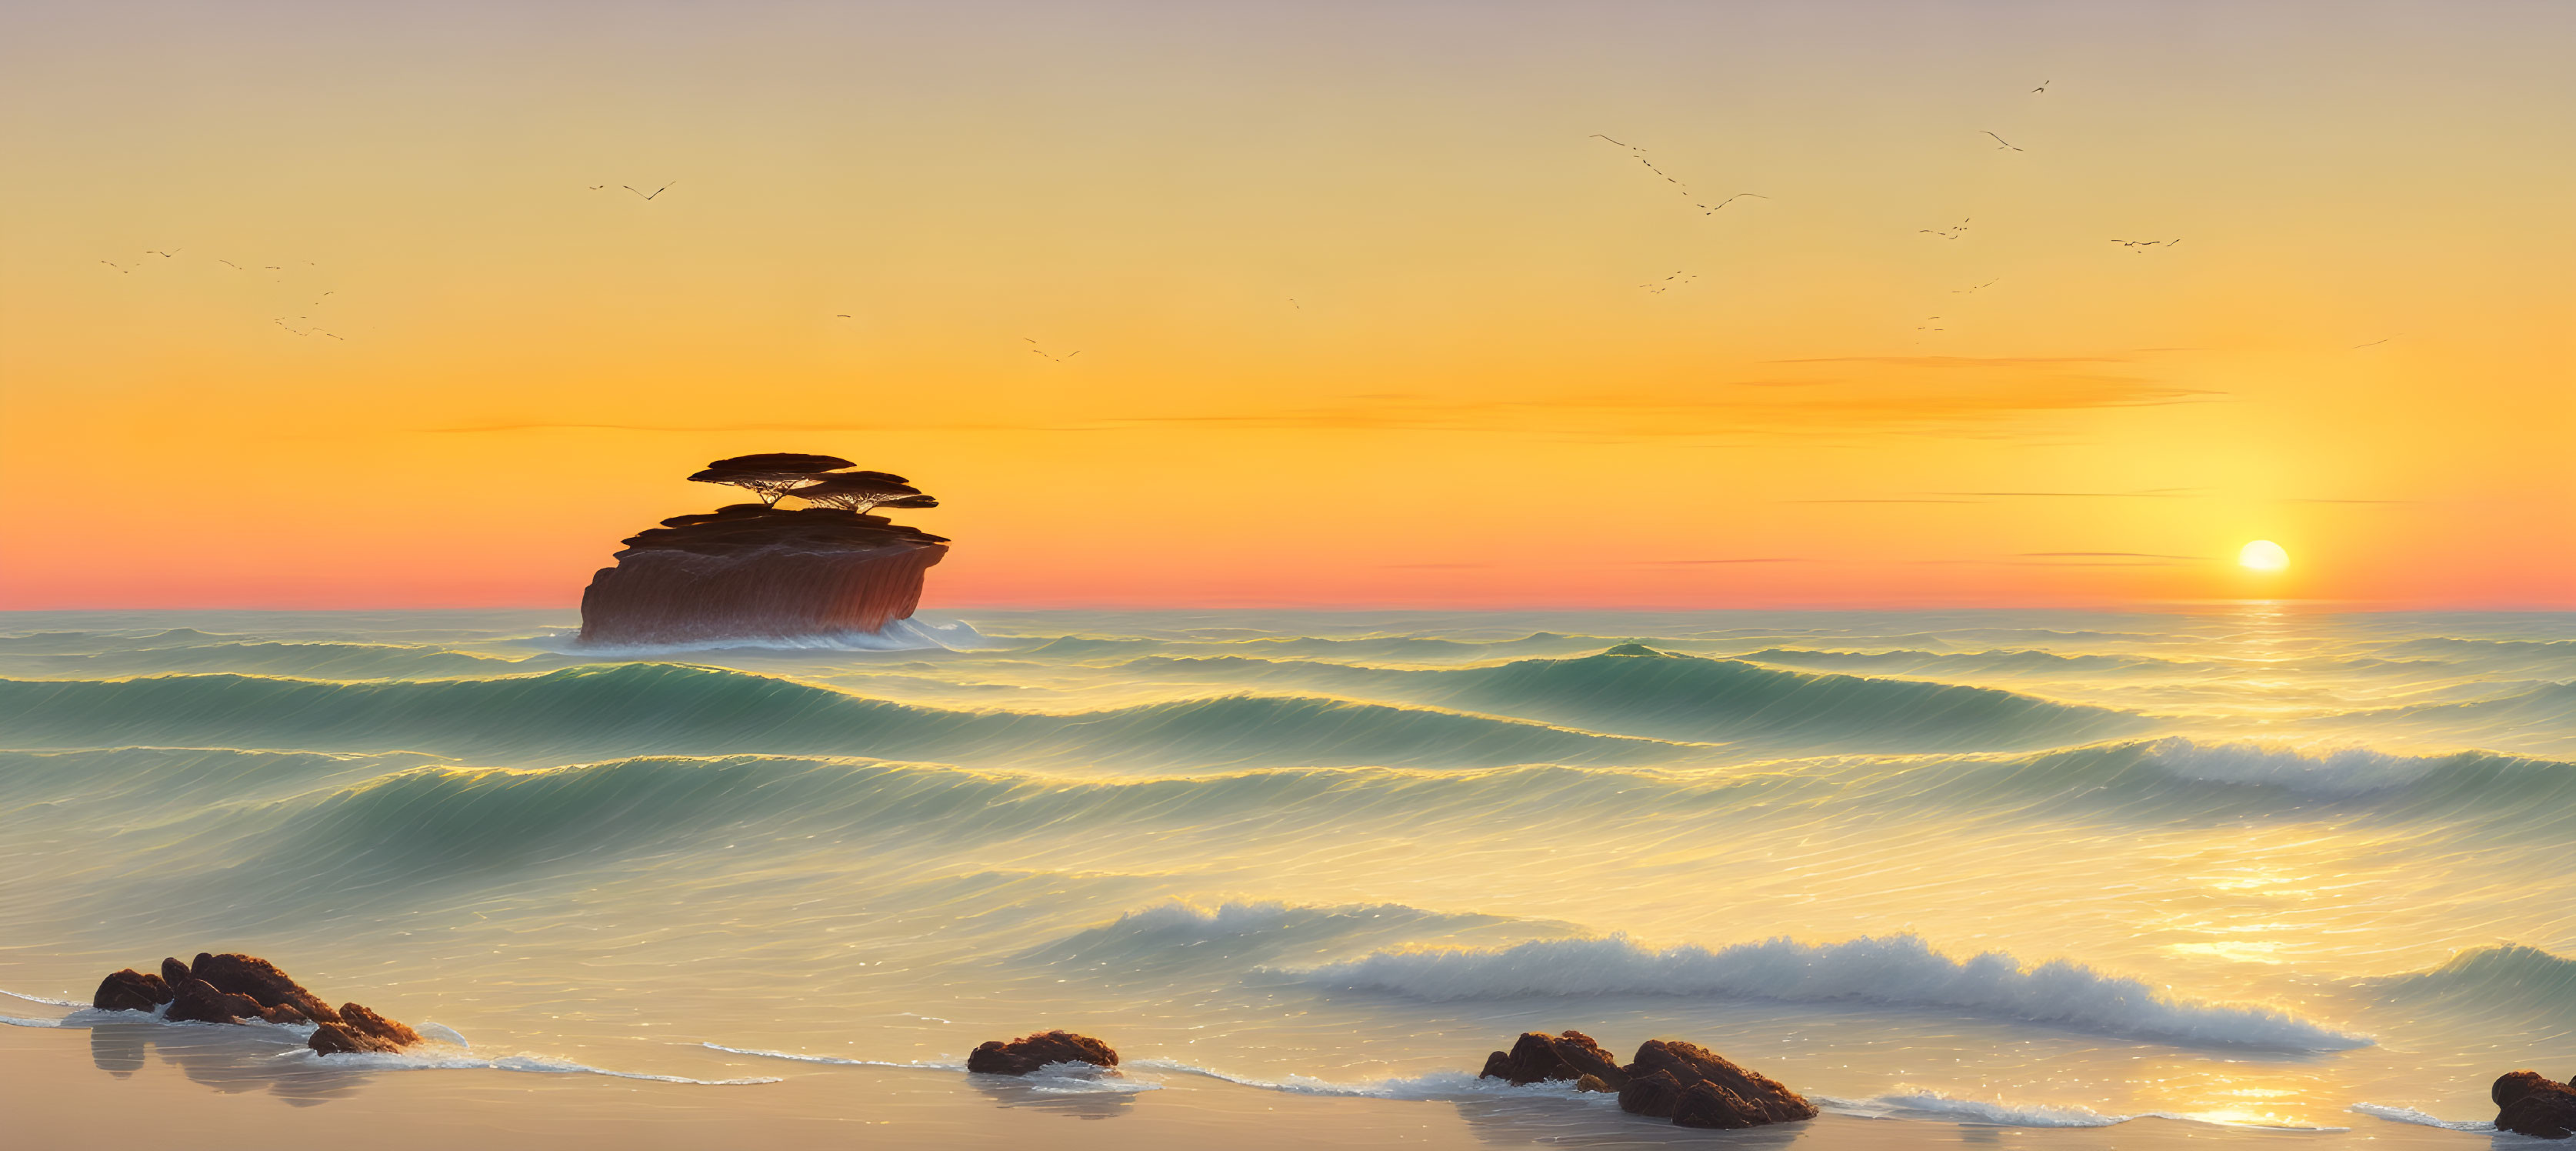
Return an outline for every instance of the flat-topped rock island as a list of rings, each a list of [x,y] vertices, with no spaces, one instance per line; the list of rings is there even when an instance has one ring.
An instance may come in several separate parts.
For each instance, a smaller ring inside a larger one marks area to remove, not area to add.
[[[690,479],[748,487],[763,500],[670,518],[624,541],[615,566],[599,570],[583,594],[580,644],[599,647],[664,646],[735,640],[807,640],[876,632],[915,612],[927,571],[945,556],[947,540],[871,513],[878,507],[929,508],[937,502],[888,472],[842,471],[853,465],[836,457],[775,453],[717,461]],[[794,497],[814,506],[776,507],[782,497]]]

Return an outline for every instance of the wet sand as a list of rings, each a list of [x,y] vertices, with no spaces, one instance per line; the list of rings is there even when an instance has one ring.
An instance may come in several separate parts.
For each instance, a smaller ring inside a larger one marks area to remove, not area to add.
[[[182,1146],[209,1151],[315,1145],[399,1149],[712,1148],[967,1148],[1054,1145],[1148,1149],[1339,1147],[1626,1147],[1801,1148],[2012,1147],[2073,1151],[2168,1147],[2275,1147],[2474,1148],[2492,1138],[2354,1117],[2350,1132],[2273,1132],[2149,1119],[2098,1129],[2035,1129],[1826,1116],[1808,1123],[1742,1132],[1686,1131],[1593,1103],[1544,1098],[1442,1102],[1299,1096],[1179,1075],[1159,1076],[1161,1089],[1130,1094],[1049,1095],[1021,1083],[946,1071],[869,1067],[782,1070],[776,1083],[710,1086],[487,1070],[345,1070],[278,1056],[290,1048],[223,1029],[137,1024],[85,1029],[0,1028],[0,1083],[5,1083],[11,1146],[29,1148]]]

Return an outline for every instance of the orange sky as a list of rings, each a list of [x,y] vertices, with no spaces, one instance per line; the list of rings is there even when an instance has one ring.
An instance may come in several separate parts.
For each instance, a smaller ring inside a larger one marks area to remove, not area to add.
[[[0,607],[568,606],[625,534],[728,496],[679,478],[718,455],[823,451],[910,476],[946,505],[905,519],[958,540],[928,605],[1674,606],[2107,604],[2263,596],[2403,607],[2576,605],[2576,69],[2576,8],[2554,4],[2064,5],[560,5],[89,5],[0,15],[0,128],[13,171],[0,205]],[[2285,544],[2294,566],[2259,577],[2232,562],[2248,538]]]

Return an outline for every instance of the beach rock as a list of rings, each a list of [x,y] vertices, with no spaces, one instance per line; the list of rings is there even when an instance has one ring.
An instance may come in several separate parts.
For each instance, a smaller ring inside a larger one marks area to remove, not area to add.
[[[1616,1089],[1608,1085],[1606,1081],[1596,1075],[1587,1074],[1578,1078],[1575,1083],[1576,1090],[1581,1092],[1616,1093]]]
[[[1640,1046],[1635,1059],[1624,1070],[1630,1078],[1628,1089],[1621,1092],[1621,1109],[1636,1114],[1670,1118],[1684,1126],[1732,1128],[1813,1119],[1819,1111],[1803,1097],[1774,1080],[1744,1068],[1701,1046],[1680,1041],[1650,1040]]]
[[[94,996],[92,1006],[100,1010],[118,1010],[149,1011],[172,1000],[174,993],[161,975],[138,972],[130,968],[118,971],[105,977]]]
[[[177,988],[165,1019],[172,1022],[189,1021],[225,1024],[238,1024],[249,1018],[261,1018],[264,1005],[247,995],[222,991],[203,980],[191,978]]]
[[[1675,1126],[1710,1129],[1736,1129],[1757,1126],[1772,1122],[1757,1108],[1732,1092],[1708,1082],[1701,1082],[1687,1088],[1676,1103],[1672,1117]]]
[[[1628,1077],[1615,1059],[1602,1050],[1592,1038],[1578,1031],[1568,1030],[1556,1036],[1535,1032],[1522,1034],[1509,1052],[1492,1052],[1479,1078],[1501,1078],[1518,1086],[1545,1081],[1577,1081],[1588,1075],[1598,1079],[1611,1091],[1627,1085]]]
[[[971,1072],[1007,1075],[1026,1075],[1049,1063],[1079,1062],[1109,1067],[1118,1065],[1119,1055],[1103,1041],[1074,1033],[1056,1030],[1031,1035],[1012,1041],[986,1041],[969,1054],[966,1068]]]
[[[216,954],[200,953],[190,968],[191,975],[221,991],[248,996],[264,1007],[290,1006],[302,1017],[294,1021],[337,1021],[338,1015],[329,1005],[307,990],[269,961],[258,957],[235,953]]]
[[[371,1037],[399,1048],[421,1043],[422,1038],[415,1030],[400,1022],[389,1019],[359,1004],[353,1002],[343,1004],[338,1010],[338,1022],[351,1032]]]
[[[724,639],[777,639],[873,632],[914,613],[927,570],[946,555],[946,540],[877,516],[836,508],[780,509],[745,503],[707,514],[674,517],[625,541],[616,566],[599,570],[583,595],[581,644],[599,646],[662,645]]]
[[[2502,1130],[2548,1139],[2565,1139],[2576,1133],[2576,1086],[2550,1080],[2534,1071],[2518,1070],[2500,1077],[2491,1088],[2491,1097],[2500,1110],[2495,1125]]]
[[[1667,1071],[1638,1072],[1633,1066],[1629,1083],[1618,1093],[1621,1109],[1627,1113],[1658,1118],[1672,1118],[1685,1088],[1683,1084]]]
[[[381,1053],[401,1050],[399,1045],[372,1034],[361,1032],[343,1023],[317,1023],[314,1031],[307,1041],[308,1048],[322,1056],[349,1053]]]
[[[170,1004],[165,1018],[170,1021],[238,1024],[253,1020],[282,1025],[315,1025],[307,1045],[320,1054],[366,1051],[395,1051],[422,1041],[416,1030],[353,1002],[334,1009],[266,959],[237,953],[200,953],[191,965],[165,957],[159,976],[126,969],[106,976],[92,1004],[100,1009],[149,1011],[163,1003]]]

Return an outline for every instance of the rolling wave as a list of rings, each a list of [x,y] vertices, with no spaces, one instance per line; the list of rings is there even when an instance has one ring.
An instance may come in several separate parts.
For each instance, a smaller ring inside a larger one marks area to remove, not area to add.
[[[1861,670],[1910,673],[1975,674],[2115,674],[2139,671],[2206,671],[2214,665],[2132,655],[2067,655],[2033,649],[1999,650],[1970,653],[1949,653],[1904,649],[1888,651],[1809,650],[1771,647],[1733,657],[1747,662],[1826,670]]]
[[[2576,800],[2576,765],[2472,753],[2390,766],[2363,757],[2357,781],[2330,779],[2334,762],[2162,740],[2004,758],[1831,759],[1683,772],[1550,765],[1488,768],[1301,767],[1102,781],[840,757],[747,755],[634,757],[530,770],[420,762],[421,756],[152,749],[0,753],[0,789],[17,821],[58,818],[73,792],[125,820],[190,822],[227,864],[321,893],[358,882],[404,883],[666,848],[677,838],[757,827],[752,846],[802,843],[785,829],[863,836],[883,848],[917,839],[953,846],[1037,834],[1085,837],[1222,828],[1235,839],[1401,825],[1406,835],[1485,836],[1585,819],[1647,827],[1804,805],[1819,811],[1891,810],[2013,820],[2082,820],[2121,825],[2303,817],[2306,806],[2366,807],[2383,817],[2475,829],[2537,819],[2554,836]],[[1172,963],[1231,952],[1270,961],[1368,942],[1380,928],[1456,933],[1541,933],[1559,925],[1440,915],[1402,906],[1319,908],[1239,903],[1215,909],[1152,907],[1032,952],[1045,963],[1151,962],[1158,946]],[[198,875],[201,867],[153,865],[145,874]]]
[[[960,762],[1178,764],[1197,766],[1420,764],[1483,766],[1532,762],[1662,762],[1703,754],[1674,743],[1567,730],[1513,719],[1317,698],[1229,696],[1066,715],[997,711],[954,711],[867,699],[796,681],[701,666],[636,663],[576,667],[539,675],[496,679],[346,683],[225,675],[169,676],[117,681],[0,681],[0,738],[20,748],[146,744],[374,751],[412,748],[520,762],[577,755],[759,753],[844,755]]]
[[[1272,902],[1229,902],[1211,910],[1180,901],[1122,914],[1115,922],[1077,932],[1024,953],[1022,958],[1077,968],[1100,968],[1120,972],[1210,963],[1251,964],[1291,959],[1309,961],[1371,944],[1425,935],[1451,936],[1495,928],[1560,932],[1571,928],[1490,915],[1438,913],[1400,904],[1304,906]]]
[[[1679,655],[1630,642],[1587,656],[1454,669],[1408,670],[1233,655],[1209,657],[1145,656],[1111,669],[1139,677],[1227,682],[1284,680],[1312,688],[1489,712],[1600,731],[1671,740],[1753,742],[1838,750],[2007,750],[2052,745],[2137,731],[2151,722],[2141,717],[2098,707],[2058,703],[1990,688],[1780,670],[1740,660]]]
[[[1799,1002],[1857,1001],[1893,1007],[1944,1010],[2156,1041],[2295,1051],[2333,1051],[2365,1046],[2374,1041],[2263,1007],[2169,998],[2139,980],[2110,976],[2062,958],[2028,968],[2012,956],[1992,951],[1959,961],[1934,950],[1917,936],[1863,937],[1836,944],[1804,944],[1785,937],[1713,950],[1691,945],[1651,950],[1622,937],[1533,941],[1503,949],[1453,949],[1381,953],[1300,973],[1311,983],[1342,990],[1383,992],[1432,1001],[1621,995],[1732,996]]]
[[[1785,739],[1818,749],[1997,750],[2050,745],[2135,731],[2149,724],[2143,717],[2101,708],[2057,703],[1989,688],[1784,671],[1739,661],[1670,654],[1635,643],[1583,658],[1520,661],[1493,667],[1421,674],[1440,677],[1441,702],[1601,730],[1672,739],[1702,740]]]
[[[2560,1018],[2576,1014],[2576,960],[2529,946],[2507,945],[2470,949],[2429,970],[2369,981],[2369,985],[2391,1000],[2412,1002],[2441,1001],[2455,1007],[2483,1008],[2499,1012],[2534,1013]]]
[[[87,653],[28,655],[0,654],[0,668],[17,675],[46,678],[71,678],[190,672],[223,672],[339,679],[486,677],[530,670],[532,662],[560,663],[548,657],[529,657],[517,660],[474,655],[425,646],[323,642],[226,642]]]

